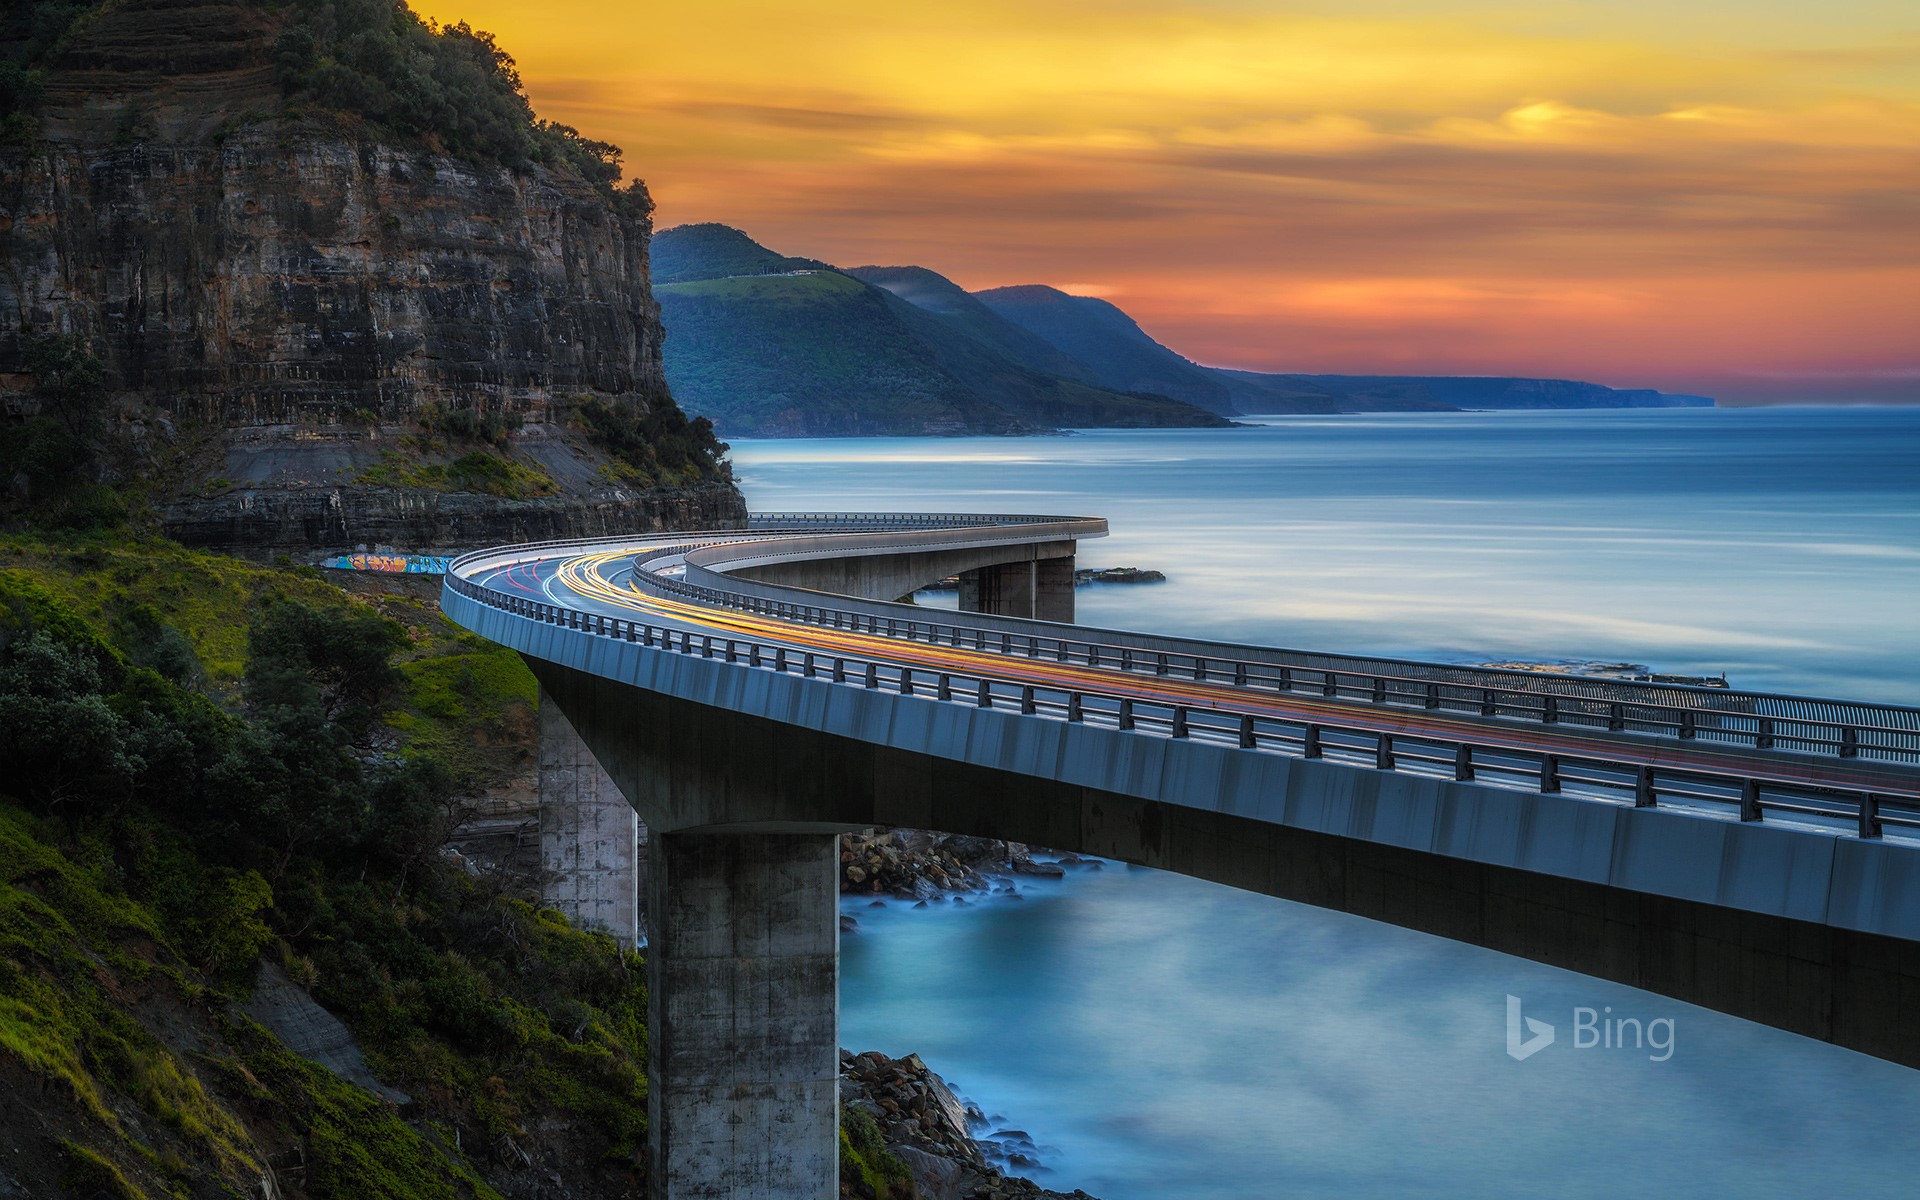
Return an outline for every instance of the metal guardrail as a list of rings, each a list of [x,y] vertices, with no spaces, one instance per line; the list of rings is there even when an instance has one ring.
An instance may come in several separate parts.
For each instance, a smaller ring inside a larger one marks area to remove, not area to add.
[[[1759,821],[1772,811],[1839,822],[1862,838],[1879,838],[1887,828],[1920,830],[1920,794],[1797,784],[1754,773],[1677,768],[1517,748],[1475,740],[1424,736],[1149,699],[1093,689],[1052,687],[1004,680],[987,674],[914,667],[875,658],[797,650],[778,643],[692,632],[687,629],[589,613],[484,588],[453,570],[444,586],[464,597],[526,619],[654,649],[853,688],[1107,728],[1139,735],[1208,742],[1261,752],[1555,793],[1574,787],[1639,807],[1681,807]],[[751,612],[769,602],[735,597]]]
[[[645,575],[646,583],[691,599],[825,627],[926,640],[1126,672],[1141,670],[1201,682],[1378,706],[1399,707],[1770,750],[1904,763],[1920,761],[1920,709],[1761,693],[1540,675],[1535,673],[1186,641],[1101,631],[1102,641],[1044,633],[1047,625],[1006,618],[972,618],[970,624],[919,619],[910,607],[876,602],[796,603],[776,596],[794,589],[728,578],[714,567],[769,557],[769,551],[727,555],[727,545],[768,541],[753,534],[781,532],[780,542],[799,535],[971,529],[986,543],[1016,527],[1065,536],[1105,522],[1050,515],[797,513],[755,515],[748,530],[719,532],[650,556],[714,549],[705,567],[689,560],[688,575],[715,581],[711,585]],[[450,579],[470,565],[503,553],[622,544],[632,536],[542,542],[465,556],[450,567]],[[1128,641],[1194,646],[1194,650],[1144,650]],[[1033,627],[1033,633],[1009,634],[1004,627]],[[1003,626],[996,635],[981,624]]]
[[[729,545],[686,546],[689,575],[712,583],[651,578],[650,582],[689,598],[798,622],[885,636],[907,636],[980,651],[998,651],[1126,672],[1141,669],[1200,682],[1366,703],[1745,747],[1897,762],[1920,762],[1920,709],[1746,691],[1545,675],[1541,673],[1141,637],[1102,631],[1100,640],[1047,633],[1045,624],[1001,619],[999,625],[1033,625],[1033,633],[990,632],[979,624],[922,619],[906,606],[874,602],[853,605],[793,602],[768,594],[796,590],[725,578],[724,566],[784,557],[778,550],[729,555]],[[996,524],[1068,530],[1076,517],[1002,517]],[[1187,644],[1191,650],[1144,649],[1128,641]],[[937,529],[976,518],[950,515]],[[901,616],[877,615],[897,608]]]

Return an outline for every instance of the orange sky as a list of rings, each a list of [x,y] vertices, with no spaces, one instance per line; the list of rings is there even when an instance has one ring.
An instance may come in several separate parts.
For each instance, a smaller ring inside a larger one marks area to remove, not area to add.
[[[825,0],[800,4],[725,0],[667,7],[598,0],[431,0],[421,11],[493,31],[516,57],[539,112],[626,147],[628,167],[654,190],[661,224],[723,220],[781,251],[840,263],[925,264],[972,288],[1036,281],[1113,299],[1162,340],[1202,362],[1258,369],[1550,374],[1748,399],[1920,399],[1920,8],[1910,0],[1569,0],[1469,6],[1435,0],[1026,0]]]

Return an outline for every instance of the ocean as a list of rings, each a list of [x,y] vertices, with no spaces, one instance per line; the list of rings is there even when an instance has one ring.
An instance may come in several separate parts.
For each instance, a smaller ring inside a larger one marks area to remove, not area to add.
[[[1164,873],[1109,863],[966,907],[846,904],[859,929],[842,939],[842,1045],[920,1054],[1001,1127],[1029,1131],[1042,1148],[1040,1182],[1115,1200],[1289,1196],[1909,1195],[1902,1115],[1920,1102],[1920,1073],[1627,988],[1416,933]],[[739,482],[754,510],[1000,511],[1105,515],[1113,536],[1080,545],[1080,565],[1157,568],[1167,583],[1080,588],[1079,622],[1295,647],[1453,661],[1588,660],[1639,662],[1661,672],[1727,676],[1736,687],[1920,703],[1920,409],[1783,408],[1254,418],[1243,430],[1089,431],[1048,438],[761,440],[734,444]],[[1508,996],[1558,1028],[1558,1043],[1521,1063],[1505,1054]]]

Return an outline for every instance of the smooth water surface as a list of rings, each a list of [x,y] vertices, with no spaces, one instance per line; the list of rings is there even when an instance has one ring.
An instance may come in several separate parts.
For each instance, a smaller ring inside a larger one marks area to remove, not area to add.
[[[964,907],[846,904],[861,929],[843,939],[842,1043],[854,1050],[919,1051],[965,1095],[1047,1146],[1045,1182],[1115,1200],[1308,1196],[1912,1195],[1908,1117],[1920,1104],[1920,1073],[1625,988],[1420,934],[1158,872],[1110,864]],[[1518,658],[1631,660],[1676,673],[1727,673],[1738,687],[1915,703],[1920,692],[1920,411],[1795,409],[1270,418],[1252,430],[1082,433],[1063,438],[740,442],[734,453],[752,508],[1092,513],[1112,520],[1113,537],[1081,545],[1080,565],[1158,567],[1168,584],[1081,589],[1081,623],[1201,634],[1265,644],[1465,661]],[[1577,1045],[1576,1006],[1603,1020],[1673,1021],[1672,1052]],[[1506,1055],[1506,996],[1556,1027],[1556,1042],[1522,1063]]]
[[[1051,438],[851,439],[736,442],[734,455],[743,489],[753,509],[897,509],[1090,514],[1109,518],[1113,535],[1080,546],[1081,566],[1137,565],[1166,571],[1167,585],[1082,589],[1079,623],[1189,633],[1287,647],[1460,660],[1528,658],[1626,659],[1680,674],[1727,674],[1740,687],[1908,702],[1920,699],[1920,409],[1709,409],[1266,418],[1262,427],[1236,430],[1098,431]]]

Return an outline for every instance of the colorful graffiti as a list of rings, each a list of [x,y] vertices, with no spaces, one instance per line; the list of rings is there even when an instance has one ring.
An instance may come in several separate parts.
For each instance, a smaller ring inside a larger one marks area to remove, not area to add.
[[[327,568],[385,573],[442,575],[446,573],[451,558],[434,556],[362,553],[333,557],[320,564]]]

